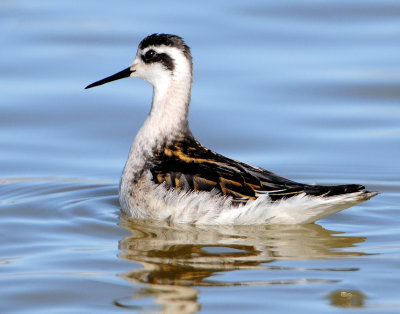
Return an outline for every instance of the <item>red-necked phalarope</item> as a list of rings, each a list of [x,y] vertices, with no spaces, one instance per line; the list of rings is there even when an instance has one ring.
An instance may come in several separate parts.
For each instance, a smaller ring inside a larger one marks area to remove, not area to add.
[[[378,193],[365,191],[364,185],[349,185],[327,186],[301,184],[282,177],[261,168],[255,167],[220,155],[201,145],[192,134],[188,125],[188,112],[190,100],[193,73],[190,49],[179,36],[166,34],[154,34],[143,39],[139,45],[135,60],[131,66],[111,76],[89,85],[88,88],[126,77],[138,77],[153,85],[153,100],[150,114],[134,140],[120,182],[120,201],[123,211],[135,218],[163,220],[179,223],[208,224],[258,224],[277,223],[286,224],[309,223],[369,199]]]

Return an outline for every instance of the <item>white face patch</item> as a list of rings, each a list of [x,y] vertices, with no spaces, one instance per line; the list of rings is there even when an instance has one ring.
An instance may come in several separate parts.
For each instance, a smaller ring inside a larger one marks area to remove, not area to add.
[[[136,57],[131,67],[134,71],[131,76],[141,78],[156,87],[156,86],[168,84],[168,81],[177,77],[185,77],[191,81],[191,77],[192,65],[180,49],[164,45],[157,46],[151,45],[142,50],[138,49]],[[146,55],[152,49],[156,54],[160,55],[164,54],[168,56],[169,61],[173,63],[169,69],[162,61],[158,62],[145,62],[142,57]]]

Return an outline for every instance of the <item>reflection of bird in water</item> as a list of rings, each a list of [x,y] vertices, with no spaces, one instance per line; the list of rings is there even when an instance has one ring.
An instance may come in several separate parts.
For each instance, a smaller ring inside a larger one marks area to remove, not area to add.
[[[266,170],[236,161],[216,153],[201,145],[191,133],[188,123],[188,115],[193,74],[191,52],[181,37],[164,34],[154,34],[143,39],[139,46],[135,60],[131,66],[116,74],[87,86],[89,88],[125,77],[137,77],[147,81],[154,86],[152,108],[148,118],[137,135],[133,144],[121,179],[120,192],[120,200],[123,210],[135,218],[163,220],[172,222],[198,224],[255,224],[278,223],[292,224],[313,222],[321,218],[367,200],[377,194],[366,191],[362,185],[350,185],[328,186],[302,184],[284,178]]]
[[[136,269],[120,275],[127,281],[148,286],[146,290],[142,289],[135,297],[154,296],[158,303],[175,310],[178,304],[186,304],[190,308],[198,306],[196,299],[198,291],[195,287],[208,286],[222,286],[288,284],[325,283],[336,282],[331,279],[323,279],[307,278],[304,272],[318,272],[321,276],[326,269],[312,269],[293,267],[283,267],[266,264],[279,260],[312,260],[331,259],[348,256],[354,256],[365,255],[361,252],[341,251],[336,249],[353,247],[357,243],[363,242],[366,238],[341,236],[339,232],[327,230],[318,225],[313,224],[307,225],[281,226],[224,226],[209,228],[196,227],[187,225],[173,226],[158,223],[139,224],[133,221],[128,221],[123,225],[133,233],[120,241],[121,258],[141,264],[143,268]],[[224,272],[236,270],[272,271],[276,279],[251,281],[229,281],[219,278]],[[356,271],[356,268],[337,268],[336,271]],[[287,280],[289,272],[293,278],[293,273],[298,274],[298,278]],[[282,279],[278,279],[281,272]]]

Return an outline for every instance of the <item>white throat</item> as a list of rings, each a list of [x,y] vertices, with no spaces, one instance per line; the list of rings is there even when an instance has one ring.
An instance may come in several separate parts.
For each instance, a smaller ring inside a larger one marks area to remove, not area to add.
[[[188,123],[188,114],[190,101],[192,80],[191,73],[169,73],[167,78],[161,78],[157,83],[153,85],[153,100],[150,113],[142,129],[145,129],[147,134],[153,138],[161,140],[171,139],[184,133],[190,133]]]

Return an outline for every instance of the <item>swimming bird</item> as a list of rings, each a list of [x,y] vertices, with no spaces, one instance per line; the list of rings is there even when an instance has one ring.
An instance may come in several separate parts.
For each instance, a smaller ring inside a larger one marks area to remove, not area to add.
[[[131,66],[115,74],[87,86],[86,89],[126,77],[135,77],[143,79],[153,86],[153,99],[150,113],[135,138],[121,177],[119,192],[122,211],[134,218],[141,219],[162,220],[174,223],[207,224],[299,224],[312,222],[369,199],[378,193],[366,191],[364,186],[355,184],[330,186],[304,184],[295,182],[258,167],[234,160],[214,152],[198,142],[189,129],[188,116],[193,75],[193,66],[190,48],[181,37],[169,34],[153,34],[140,41],[135,59]]]

